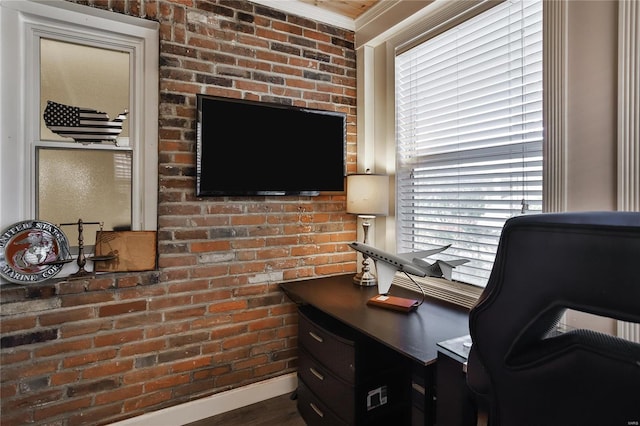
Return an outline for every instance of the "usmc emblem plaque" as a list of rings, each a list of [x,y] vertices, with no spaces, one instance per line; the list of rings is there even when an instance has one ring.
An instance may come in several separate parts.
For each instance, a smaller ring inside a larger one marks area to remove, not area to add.
[[[68,241],[64,233],[56,226],[47,222],[35,220],[28,220],[16,223],[5,229],[0,235],[0,276],[13,283],[22,284],[38,283],[54,277],[63,267],[65,262],[60,260],[69,252]]]

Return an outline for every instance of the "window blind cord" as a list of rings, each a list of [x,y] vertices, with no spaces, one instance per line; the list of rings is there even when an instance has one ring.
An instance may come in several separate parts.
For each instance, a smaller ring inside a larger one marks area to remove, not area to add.
[[[521,210],[521,214],[525,214],[529,208],[529,205],[526,201],[526,175],[525,152],[525,143],[521,144],[522,148],[522,161],[521,165],[522,169],[522,191]],[[523,62],[520,74],[521,87],[524,88],[525,86],[524,70],[526,59],[526,54],[524,44],[523,42],[520,47],[521,53],[521,57]],[[525,34],[522,21],[521,23],[520,32],[521,39],[525,39]],[[524,7],[524,3],[520,3],[520,11],[523,17],[525,13]],[[522,137],[524,139],[524,132]]]

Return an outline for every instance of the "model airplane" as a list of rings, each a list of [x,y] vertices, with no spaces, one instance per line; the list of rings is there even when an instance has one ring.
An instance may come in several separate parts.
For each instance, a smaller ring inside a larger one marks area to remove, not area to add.
[[[378,277],[378,293],[387,295],[396,272],[399,271],[421,277],[429,276],[432,277],[443,277],[451,281],[451,274],[454,267],[468,262],[468,259],[445,260],[437,260],[433,263],[429,263],[425,258],[448,249],[450,245],[441,246],[433,249],[408,253],[394,255],[363,243],[355,242],[348,244],[351,248],[374,260],[376,266]]]

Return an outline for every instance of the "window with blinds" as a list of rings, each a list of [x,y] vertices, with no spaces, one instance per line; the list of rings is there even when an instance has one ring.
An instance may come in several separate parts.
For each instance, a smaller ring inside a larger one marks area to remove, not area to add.
[[[542,154],[543,132],[542,95],[542,1],[508,0],[397,55],[395,68],[396,92],[396,174],[397,253],[409,252],[446,244],[453,246],[438,258],[467,258],[470,262],[454,269],[454,280],[484,287],[489,276],[503,224],[511,216],[542,211]]]

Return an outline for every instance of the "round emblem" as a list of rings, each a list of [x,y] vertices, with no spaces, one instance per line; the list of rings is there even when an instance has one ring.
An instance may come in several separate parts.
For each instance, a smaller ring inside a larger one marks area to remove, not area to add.
[[[0,236],[0,275],[11,282],[20,284],[37,283],[52,278],[64,267],[62,261],[69,252],[69,245],[65,234],[57,227],[51,223],[35,220],[29,220],[16,223],[4,230]]]

